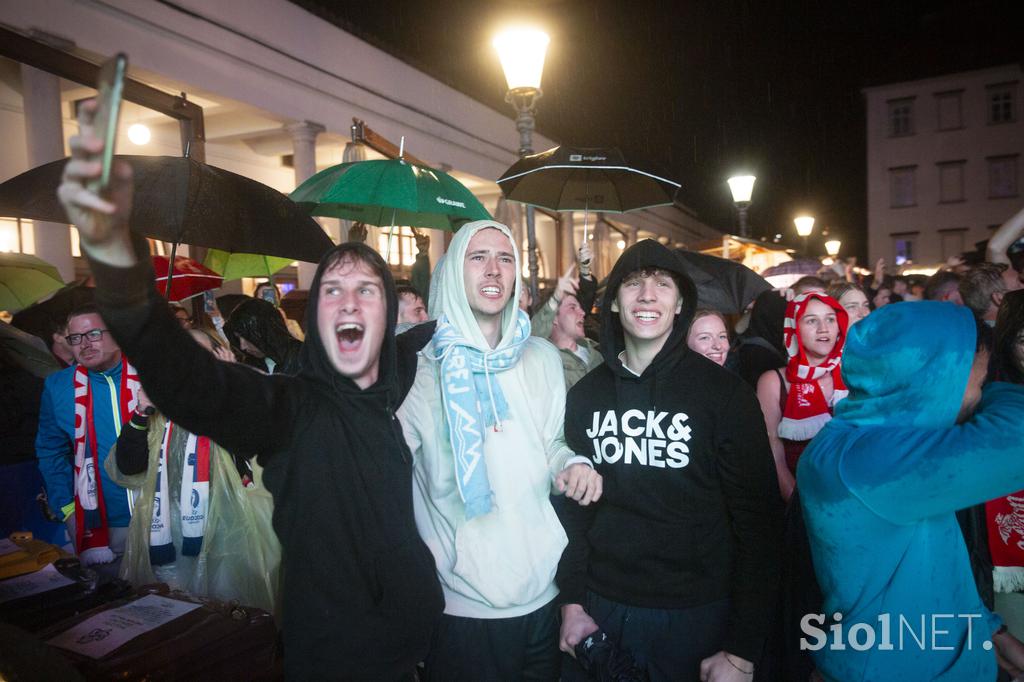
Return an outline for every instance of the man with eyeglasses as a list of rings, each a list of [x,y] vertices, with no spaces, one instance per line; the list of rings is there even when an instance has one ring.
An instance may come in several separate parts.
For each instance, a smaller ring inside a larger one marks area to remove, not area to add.
[[[120,432],[138,405],[140,383],[94,305],[89,304],[69,314],[66,338],[75,363],[45,379],[35,446],[51,509],[64,520],[77,553],[84,564],[97,564],[104,575],[116,576],[130,518],[130,493],[107,478],[103,463]]]

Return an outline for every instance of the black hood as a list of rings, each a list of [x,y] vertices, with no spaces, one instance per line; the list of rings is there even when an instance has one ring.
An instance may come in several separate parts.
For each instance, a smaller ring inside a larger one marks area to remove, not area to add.
[[[752,308],[749,324],[742,336],[746,338],[760,337],[768,341],[784,361],[788,357],[783,341],[784,321],[787,305],[786,299],[773,289],[762,293],[756,298]]]
[[[393,278],[383,259],[375,250],[360,242],[346,242],[333,248],[322,257],[309,291],[305,320],[306,338],[300,353],[300,376],[330,389],[347,393],[362,393],[361,389],[350,379],[340,374],[329,360],[319,333],[317,314],[320,284],[324,271],[338,263],[347,253],[367,263],[383,280],[387,306],[386,327],[382,346],[378,381],[366,391],[386,391],[390,405],[397,406],[399,394],[398,390],[395,329],[397,321],[398,302]]]
[[[689,351],[685,340],[696,307],[697,291],[693,282],[686,273],[684,264],[674,252],[654,240],[645,239],[627,248],[615,264],[609,276],[601,308],[601,326],[600,343],[605,362],[615,374],[626,377],[634,376],[623,367],[617,355],[625,349],[623,331],[618,313],[612,312],[611,305],[624,278],[633,272],[646,269],[658,269],[677,274],[683,301],[680,313],[675,316],[672,330],[662,349],[644,372],[645,376],[674,366],[679,359]]]
[[[224,326],[225,334],[232,345],[239,348],[238,337],[243,337],[271,359],[284,370],[285,365],[293,365],[301,343],[290,334],[278,309],[272,304],[261,299],[248,298],[233,309]],[[291,371],[285,373],[294,373],[294,368],[290,367]]]

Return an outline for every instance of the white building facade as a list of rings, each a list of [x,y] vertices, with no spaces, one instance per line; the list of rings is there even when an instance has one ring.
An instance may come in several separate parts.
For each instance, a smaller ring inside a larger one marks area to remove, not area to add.
[[[868,248],[870,261],[881,258],[894,265],[935,265],[971,249],[1022,207],[1021,157],[1024,152],[1024,122],[1021,109],[1021,65],[1015,64],[995,68],[950,74],[938,77],[866,88],[867,152]]]
[[[436,167],[448,170],[469,187],[489,210],[515,218],[523,212],[499,208],[500,191],[494,181],[515,160],[518,136],[510,111],[495,111],[285,0],[177,0],[170,2],[143,0],[0,0],[0,25],[96,63],[120,51],[130,56],[129,77],[172,94],[184,93],[203,108],[206,133],[205,162],[253,178],[286,193],[316,171],[341,162],[354,117],[396,145],[404,137],[405,150]],[[0,181],[67,154],[67,139],[75,133],[74,103],[93,94],[92,89],[0,56],[0,132],[7,152],[0,156]],[[66,281],[82,275],[84,266],[73,245],[74,233],[65,226],[17,224],[0,216],[0,250],[32,252],[57,265]],[[129,103],[123,110],[119,154],[181,155],[182,151],[177,121]],[[537,214],[537,231],[544,279],[556,279],[582,237],[582,217]],[[667,209],[679,215],[646,214],[631,216],[625,242],[648,235],[676,245],[721,235],[684,210]],[[132,123],[144,123],[152,130],[152,141],[137,145],[122,134]],[[496,88],[505,88],[496,54],[492,63],[480,66],[494,71]],[[443,253],[444,239],[435,233],[431,248],[432,262]],[[345,239],[336,220],[323,223],[334,240]],[[532,146],[540,151],[557,142],[535,133]],[[313,268],[299,265],[298,285],[307,286]],[[618,248],[611,233],[598,250]],[[399,266],[412,262],[412,251],[399,255]],[[379,232],[371,229],[370,244],[379,244]],[[411,236],[398,241],[410,251]]]

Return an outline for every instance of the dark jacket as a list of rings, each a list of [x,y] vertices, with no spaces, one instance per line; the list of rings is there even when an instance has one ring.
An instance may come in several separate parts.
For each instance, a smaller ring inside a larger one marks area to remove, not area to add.
[[[763,373],[786,365],[788,358],[783,342],[783,329],[787,300],[777,292],[773,290],[761,293],[755,300],[748,327],[738,340],[732,358],[735,364],[734,369],[747,384],[756,389],[758,380]]]
[[[272,303],[251,297],[234,308],[224,326],[224,331],[233,347],[240,348],[238,337],[242,337],[255,346],[275,363],[274,373],[295,374],[300,370],[298,365],[302,342],[294,338],[289,332],[280,312]]]
[[[728,631],[722,649],[757,662],[776,602],[782,505],[761,412],[753,392],[738,377],[688,349],[685,340],[696,302],[696,290],[675,255],[657,242],[644,240],[626,250],[612,271],[602,307],[602,346],[605,363],[580,380],[568,393],[565,438],[576,453],[590,456],[604,479],[604,497],[593,507],[566,506],[570,541],[557,576],[565,603],[581,603],[584,587],[620,603],[649,608],[685,608],[731,599]],[[639,378],[624,367],[618,356],[625,346],[619,315],[610,309],[624,276],[641,268],[658,268],[678,274],[684,304],[661,351]]]
[[[394,413],[411,382],[417,348],[405,346],[393,337],[398,305],[390,275],[386,279],[388,319],[378,382],[363,391],[333,368],[323,349],[316,320],[321,265],[312,284],[307,315],[307,342],[302,346],[301,373],[296,376],[265,376],[243,366],[220,362],[194,342],[179,326],[153,288],[150,260],[136,244],[141,264],[127,270],[92,263],[102,315],[126,354],[131,358],[150,397],[164,414],[192,432],[204,434],[232,451],[259,451],[265,462],[264,482],[275,498],[273,525],[282,545],[283,628],[286,676],[295,680],[334,678],[388,680],[410,675],[427,651],[431,633],[444,605],[432,557],[416,531],[412,508],[411,458]],[[337,249],[351,249],[370,262],[381,257],[364,245],[345,244]]]

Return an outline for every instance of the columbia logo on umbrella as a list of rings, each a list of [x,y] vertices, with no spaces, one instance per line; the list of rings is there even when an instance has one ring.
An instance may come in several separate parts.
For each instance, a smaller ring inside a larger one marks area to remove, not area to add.
[[[441,204],[462,208],[466,208],[466,203],[449,199],[440,196],[436,196],[436,201]]]

